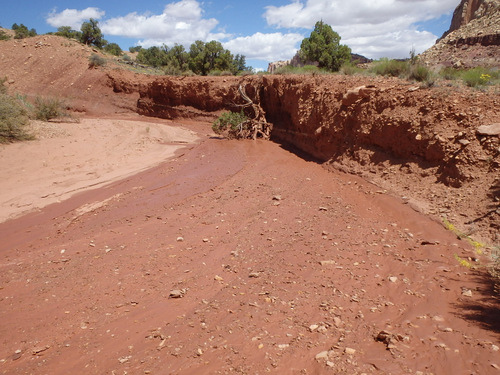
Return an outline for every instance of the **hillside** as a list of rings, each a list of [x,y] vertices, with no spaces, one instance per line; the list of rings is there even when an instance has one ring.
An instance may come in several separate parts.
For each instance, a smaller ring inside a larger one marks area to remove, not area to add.
[[[450,28],[437,42],[433,47],[423,53],[419,58],[428,65],[451,66],[455,68],[471,68],[479,66],[486,67],[500,67],[500,0],[462,0],[455,10]]]
[[[112,60],[101,68],[88,68],[92,49],[56,36],[41,36],[21,41],[0,42],[0,69],[7,77],[10,94],[62,96],[82,121],[80,125],[51,123],[52,140],[1,146],[3,161],[9,165],[1,177],[4,191],[21,191],[31,184],[37,194],[48,197],[65,183],[70,191],[92,172],[87,164],[101,162],[111,171],[141,160],[129,148],[154,147],[144,160],[161,159],[155,165],[106,183],[75,190],[54,203],[0,224],[0,338],[0,371],[6,373],[165,374],[221,373],[398,374],[498,374],[500,367],[499,290],[486,270],[500,230],[500,122],[498,89],[478,90],[457,85],[422,88],[404,80],[362,76],[312,76],[180,77],[149,76],[131,72]],[[238,85],[265,111],[267,121],[273,124],[272,141],[229,141],[212,134],[210,122],[222,112],[242,104]],[[40,179],[16,180],[16,168],[24,173],[36,160]],[[167,161],[159,157],[174,139],[177,150]],[[71,176],[62,183],[47,167],[60,166],[59,174]],[[481,253],[464,235],[486,244]],[[25,152],[35,143],[41,146],[38,155]],[[180,133],[169,139],[170,126]],[[105,145],[97,152],[90,147],[95,144]],[[116,124],[113,132],[104,120]],[[442,218],[451,223],[446,230]]]

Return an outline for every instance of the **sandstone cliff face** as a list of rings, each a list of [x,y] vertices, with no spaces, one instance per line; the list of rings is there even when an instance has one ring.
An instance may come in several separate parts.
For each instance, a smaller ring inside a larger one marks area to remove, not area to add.
[[[480,0],[462,0],[458,7],[455,9],[452,20],[450,28],[445,34],[446,35],[454,31],[467,24],[471,21],[475,19],[479,18],[485,14],[488,9],[496,1]]]
[[[421,55],[421,61],[429,65],[437,65],[452,66],[456,68],[467,68],[479,66],[494,67],[500,66],[500,0],[463,0],[455,10],[450,29],[439,39],[435,45]]]

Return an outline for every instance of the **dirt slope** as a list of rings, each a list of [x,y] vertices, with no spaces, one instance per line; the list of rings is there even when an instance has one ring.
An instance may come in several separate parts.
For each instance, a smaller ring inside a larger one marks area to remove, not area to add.
[[[150,373],[157,374],[224,373],[387,373],[498,373],[498,317],[488,315],[486,310],[495,306],[488,287],[475,274],[457,263],[453,255],[474,256],[469,247],[431,220],[358,178],[327,170],[312,162],[307,162],[269,142],[228,142],[215,139],[207,140],[175,160],[107,188],[75,197],[38,214],[0,224],[2,266],[1,355],[3,373]],[[98,207],[83,215],[78,212],[90,202]],[[168,297],[177,289],[182,298]]]
[[[0,68],[1,76],[7,78],[9,89],[12,94],[19,93],[32,98],[36,96],[51,96],[63,99],[76,112],[89,115],[96,114],[100,115],[133,112],[138,98],[137,94],[130,94],[114,95],[107,74],[111,72],[118,74],[124,74],[128,77],[133,77],[132,73],[124,71],[116,72],[116,65],[110,60],[106,66],[99,69],[89,68],[89,57],[94,54],[103,55],[96,50],[69,39],[50,35],[41,35],[36,37],[18,40],[0,41]],[[142,82],[147,82],[145,75]]]
[[[159,78],[140,76],[112,68],[87,69],[88,53],[82,46],[64,47],[64,38],[50,39],[50,54],[37,55],[37,63],[24,68],[40,49],[29,39],[26,47],[0,44],[1,69],[9,69],[10,90],[26,94],[63,93],[80,113],[120,118],[132,110],[152,116],[210,119],[240,101],[236,88],[241,82],[254,100],[259,100],[274,128],[273,141],[224,141],[210,133],[210,123],[182,120],[182,126],[198,133],[200,140],[160,165],[98,189],[85,191],[38,211],[0,224],[0,373],[11,374],[186,374],[263,373],[292,374],[499,374],[500,366],[499,293],[482,268],[470,269],[459,264],[456,257],[483,264],[487,262],[467,241],[459,239],[440,223],[443,214],[459,225],[490,209],[491,213],[477,221],[477,235],[492,240],[498,223],[498,136],[477,135],[478,126],[498,122],[498,92],[417,90],[405,82],[354,77]],[[72,71],[73,80],[60,73],[48,79],[56,53],[60,71]],[[349,89],[366,84],[374,85],[366,96]]]

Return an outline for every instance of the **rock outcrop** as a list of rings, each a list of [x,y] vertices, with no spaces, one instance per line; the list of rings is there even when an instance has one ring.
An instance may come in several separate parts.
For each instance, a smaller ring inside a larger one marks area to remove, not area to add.
[[[459,6],[455,9],[450,28],[437,42],[436,44],[420,56],[421,61],[429,65],[435,65],[452,66],[456,68],[469,68],[478,66],[493,67],[500,67],[500,0],[462,0]]]
[[[496,11],[499,7],[499,2],[496,0],[462,0],[458,7],[455,9],[452,20],[450,28],[443,36],[443,38],[453,31],[457,30],[461,27],[466,25],[473,20],[483,17]]]

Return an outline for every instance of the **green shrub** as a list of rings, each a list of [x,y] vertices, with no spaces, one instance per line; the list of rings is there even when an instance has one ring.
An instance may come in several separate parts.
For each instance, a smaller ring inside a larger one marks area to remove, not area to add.
[[[400,60],[394,60],[385,58],[374,63],[370,70],[372,72],[378,75],[386,76],[399,77],[407,76],[409,72],[409,62]]]
[[[237,136],[245,126],[244,124],[249,118],[242,112],[225,112],[220,115],[214,122],[212,126],[212,130],[217,134],[226,134],[227,138],[232,139],[237,137]]]
[[[24,106],[16,99],[6,94],[5,92],[0,92],[0,143],[7,143],[16,141],[33,139],[33,136],[25,129],[29,123],[28,113]]]
[[[419,82],[428,82],[430,81],[432,76],[432,72],[426,66],[420,65],[414,65],[412,66],[411,66],[409,78],[415,80]]]
[[[462,72],[462,78],[464,82],[465,82],[467,86],[476,88],[490,84],[493,84],[496,79],[498,79],[498,72],[479,67]]]
[[[52,119],[60,118],[64,117],[68,117],[68,114],[66,104],[62,100],[55,98],[48,98],[36,97],[34,102],[33,115],[35,119],[43,121],[48,121]]]
[[[115,56],[120,56],[124,53],[123,52],[120,46],[116,43],[109,43],[104,46],[104,50],[109,53]]]
[[[456,80],[460,78],[461,72],[458,70],[451,67],[443,67],[439,72],[439,76],[446,80]]]
[[[0,40],[10,40],[11,38],[5,31],[1,30],[0,31]]]
[[[12,26],[12,29],[15,33],[14,39],[22,39],[36,36],[37,34],[36,30],[32,28],[33,29],[28,30],[26,26],[22,24],[18,25],[15,22]]]
[[[361,74],[363,71],[364,70],[355,65],[351,63],[347,63],[347,64],[342,65],[340,69],[340,72],[345,75],[350,75]]]
[[[233,74],[232,72],[227,70],[223,70],[223,71],[215,69],[215,70],[210,71],[208,74],[210,76],[232,76]]]
[[[102,57],[96,54],[92,54],[89,58],[89,68],[100,67],[98,66],[103,66],[106,64],[106,60]]]

